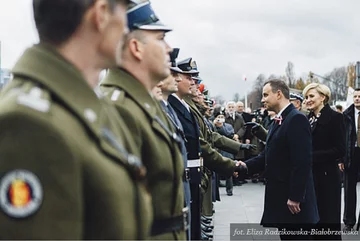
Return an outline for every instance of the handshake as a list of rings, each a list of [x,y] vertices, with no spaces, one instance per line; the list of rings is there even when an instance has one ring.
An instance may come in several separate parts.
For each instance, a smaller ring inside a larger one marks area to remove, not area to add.
[[[246,164],[244,162],[240,161],[239,161],[234,165],[236,165],[234,171],[235,173],[239,173],[246,174],[248,173],[248,169]]]

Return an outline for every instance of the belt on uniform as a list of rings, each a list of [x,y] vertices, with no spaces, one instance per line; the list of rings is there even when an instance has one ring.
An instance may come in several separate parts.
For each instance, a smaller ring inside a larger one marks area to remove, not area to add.
[[[186,231],[189,227],[189,211],[188,207],[186,207],[182,209],[182,215],[165,219],[158,220],[154,220],[151,230],[151,236],[153,236],[179,231]]]
[[[185,168],[183,178],[183,182],[188,182],[190,179],[190,170],[187,168]]]
[[[199,158],[201,159],[197,159],[189,160],[187,162],[187,166],[188,168],[199,167],[203,166],[203,158]]]

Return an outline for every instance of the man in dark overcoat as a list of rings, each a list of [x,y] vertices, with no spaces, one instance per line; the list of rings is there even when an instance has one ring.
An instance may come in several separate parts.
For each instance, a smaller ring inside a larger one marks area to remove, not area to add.
[[[351,231],[356,222],[356,203],[357,193],[356,187],[357,183],[360,164],[360,130],[359,132],[360,124],[360,89],[356,89],[353,94],[354,103],[343,112],[345,124],[346,146],[346,151],[344,161],[345,166],[341,166],[344,170],[344,213],[343,220],[345,224],[344,231]]]
[[[306,117],[297,110],[289,101],[289,88],[283,81],[274,79],[267,82],[263,88],[263,96],[262,101],[267,109],[278,113],[267,137],[265,150],[257,156],[245,162],[250,174],[257,173],[264,170],[264,174],[267,181],[265,192],[264,211],[261,224],[266,227],[277,227],[281,232],[284,228],[292,230],[308,229],[319,221],[318,211],[316,201],[313,180],[312,169],[312,146],[310,125]],[[280,235],[281,239],[308,239],[309,237],[305,235]]]

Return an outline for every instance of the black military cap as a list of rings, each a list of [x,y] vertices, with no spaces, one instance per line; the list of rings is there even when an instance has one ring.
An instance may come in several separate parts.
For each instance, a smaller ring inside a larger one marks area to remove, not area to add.
[[[196,68],[196,61],[195,64],[192,60],[192,58],[187,58],[187,59],[177,62],[177,66],[181,69],[184,74],[197,74],[200,72],[197,70],[193,68]]]
[[[172,72],[173,71],[179,73],[183,73],[183,71],[179,68],[177,66],[176,59],[178,56],[180,49],[178,48],[173,48],[173,50],[170,54],[171,66],[170,68]]]

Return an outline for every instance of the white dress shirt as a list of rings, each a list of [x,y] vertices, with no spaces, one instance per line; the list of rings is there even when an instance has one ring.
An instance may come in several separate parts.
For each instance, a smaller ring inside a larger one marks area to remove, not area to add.
[[[275,117],[281,117],[281,115],[283,112],[291,103],[290,103],[284,107]]]
[[[357,133],[358,127],[359,129],[358,124],[358,120],[359,112],[360,112],[354,105],[355,113],[354,111],[355,115],[354,114],[355,128],[356,126],[355,130]]]

